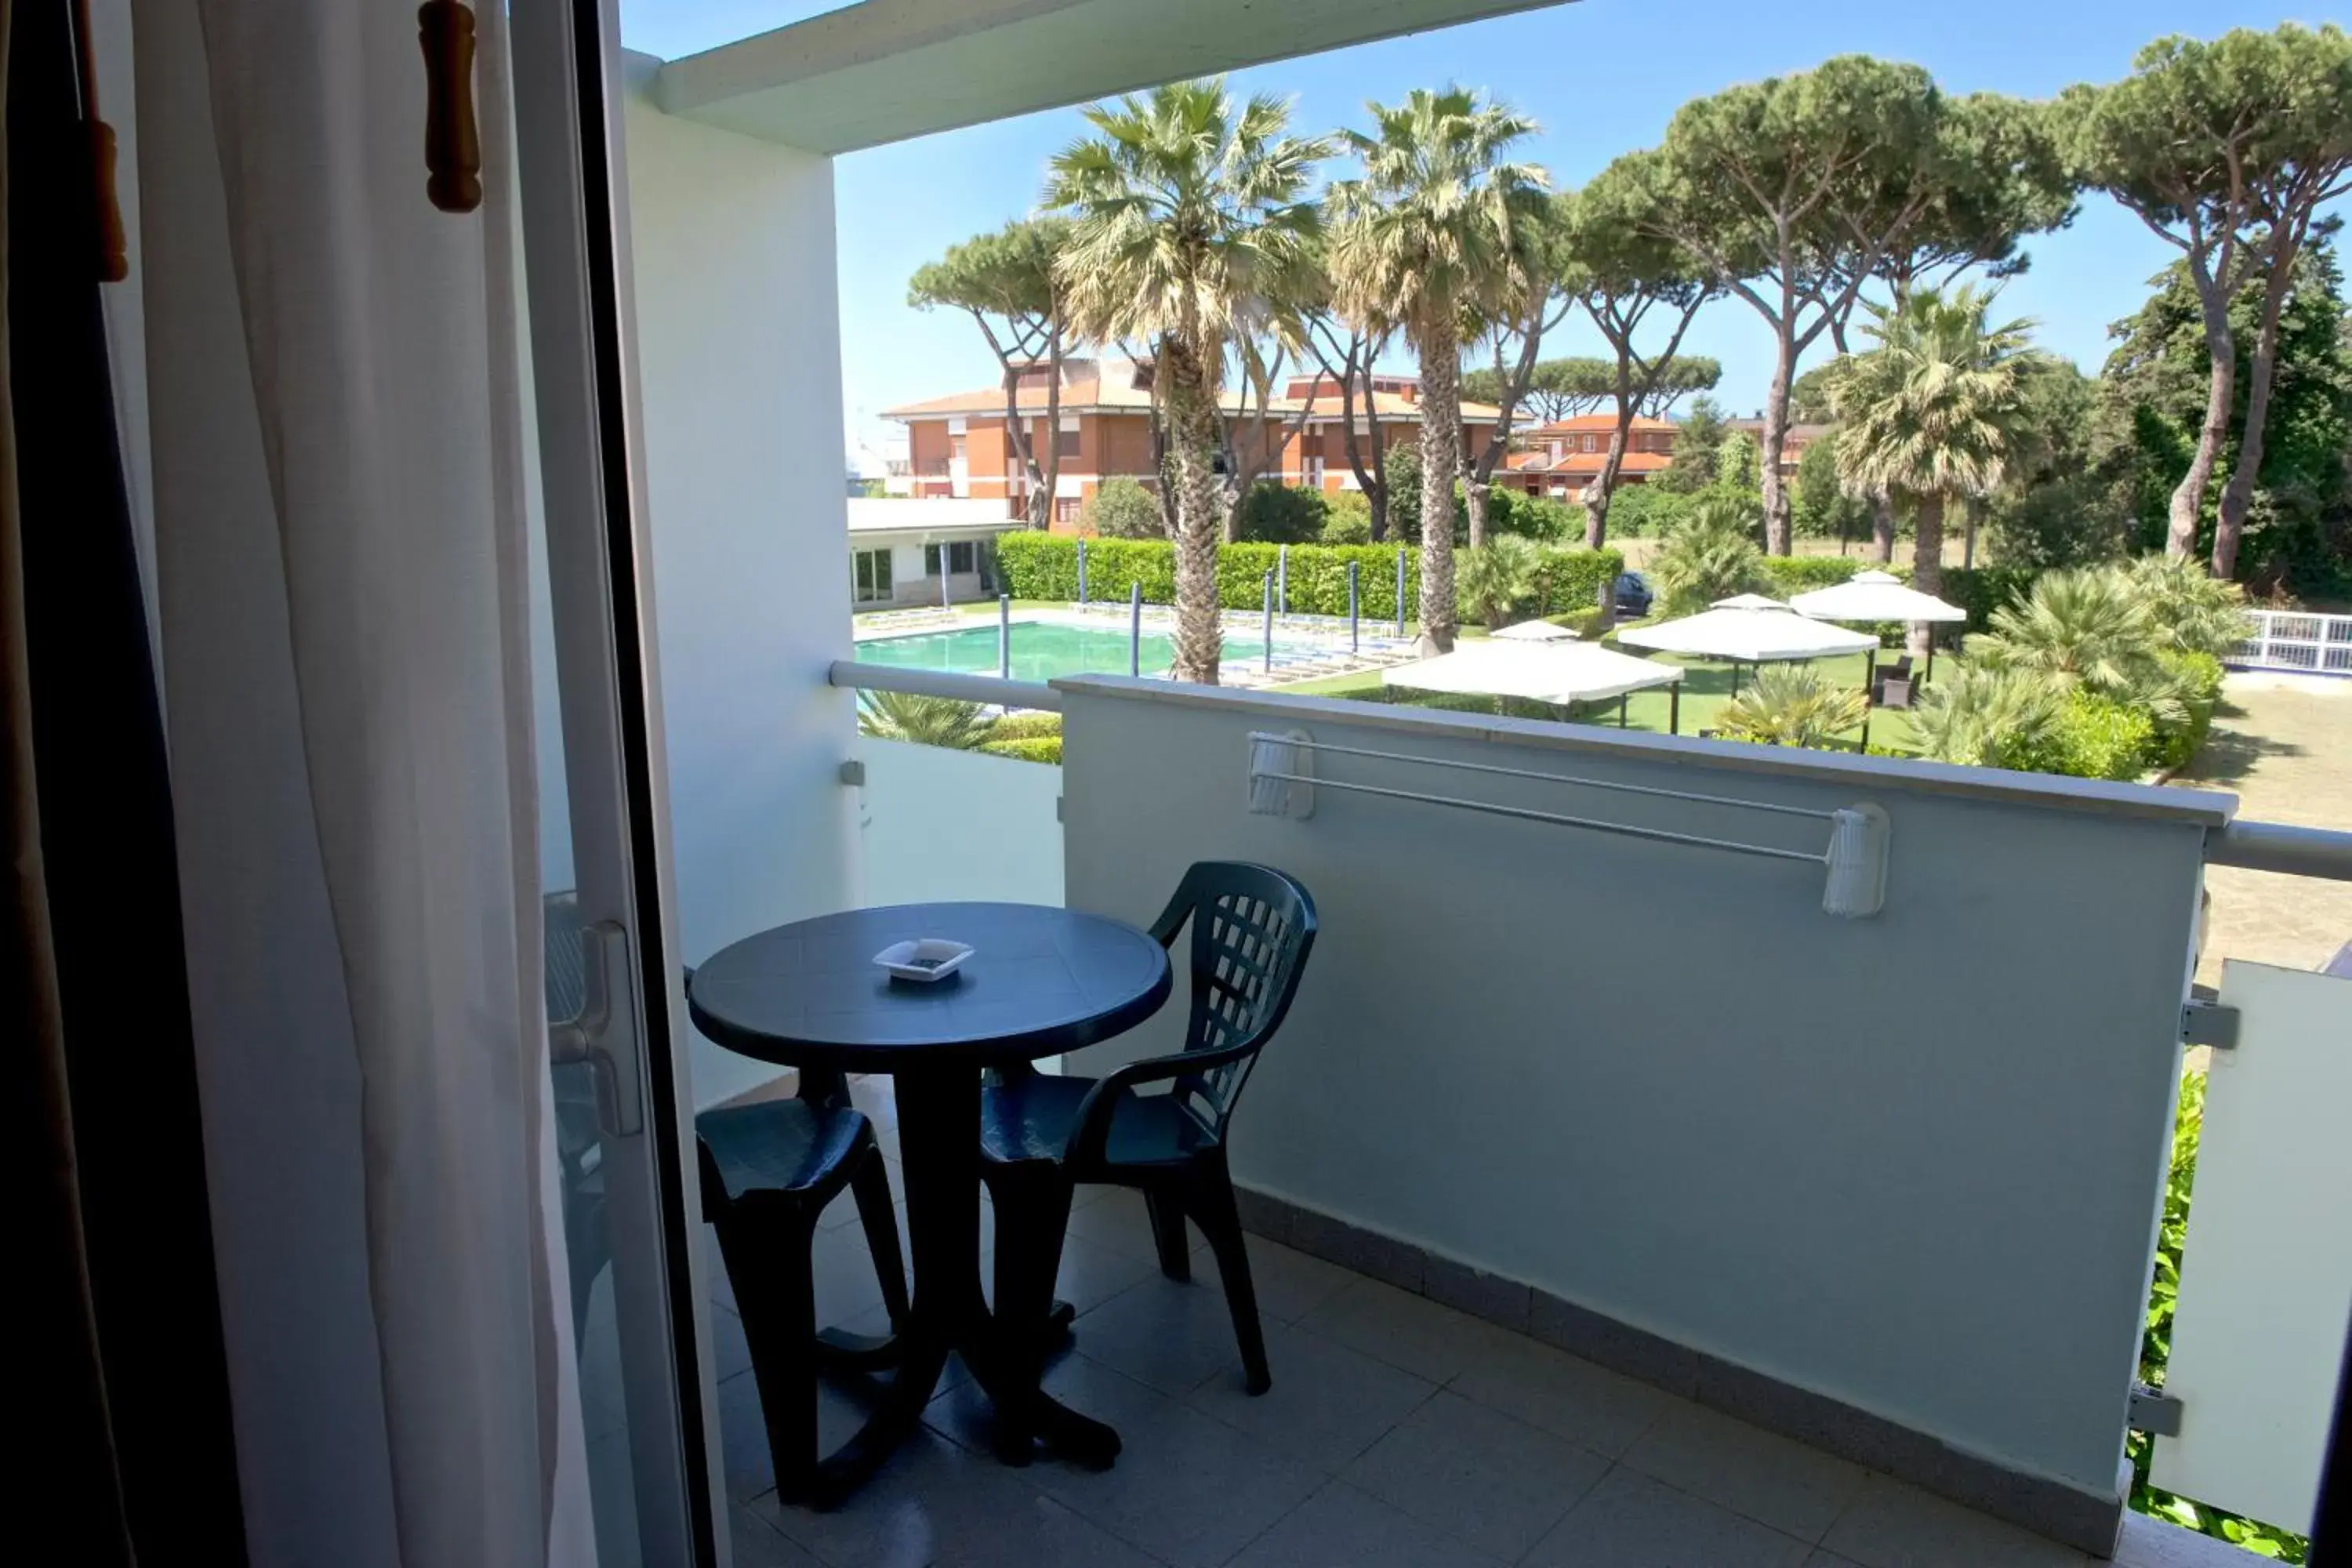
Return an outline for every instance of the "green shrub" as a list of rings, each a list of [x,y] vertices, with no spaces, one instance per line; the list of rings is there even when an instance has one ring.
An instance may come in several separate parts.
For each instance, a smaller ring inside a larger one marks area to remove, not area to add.
[[[1842,584],[1874,563],[1860,556],[1808,555],[1804,556],[1764,556],[1758,570],[1768,585],[1764,591],[1772,597],[1783,598]]]
[[[1058,765],[1062,763],[1063,738],[1058,734],[993,740],[980,748],[984,752],[1020,761]]]
[[[997,721],[990,736],[991,743],[1045,737],[1059,738],[1063,732],[1062,714],[1046,711],[1011,713]]]
[[[1409,439],[1385,449],[1381,472],[1385,487],[1390,537],[1408,542],[1417,542],[1420,536],[1422,493],[1422,465],[1417,440]]]
[[[1368,544],[1371,542],[1370,500],[1360,490],[1345,490],[1327,499],[1327,515],[1319,542],[1329,545]]]
[[[2221,692],[2224,672],[2221,660],[2207,652],[2168,651],[2158,658],[2177,685],[2187,715],[2179,722],[2158,724],[2147,761],[2149,767],[2169,771],[2185,766],[2201,747]]]
[[[2025,595],[2035,578],[2042,574],[2042,568],[2010,565],[1989,565],[1971,568],[1945,568],[1937,596],[1968,612],[1967,632],[1986,631],[1994,611]]]
[[[1160,540],[1167,535],[1165,522],[1157,496],[1133,477],[1115,475],[1103,480],[1081,509],[1081,528],[1097,535],[1118,539]]]
[[[1236,536],[1242,541],[1277,543],[1307,543],[1320,539],[1329,509],[1320,491],[1262,480],[1253,486],[1242,502],[1236,522]]]
[[[1359,566],[1360,615],[1366,620],[1391,620],[1396,616],[1396,565],[1401,545],[1289,545],[1286,603],[1294,613],[1344,616],[1348,610],[1347,567],[1351,561]],[[1174,602],[1173,548],[1168,541],[1097,540],[1087,540],[1088,595],[1100,602],[1124,599],[1130,582],[1141,582],[1145,601],[1164,605]],[[1003,535],[999,557],[1009,592],[1018,598],[1065,601],[1076,598],[1076,539],[1023,531]],[[1580,609],[1596,604],[1601,584],[1613,582],[1623,563],[1615,550],[1542,549],[1537,554],[1534,595],[1538,614]],[[1221,546],[1218,554],[1219,597],[1223,608],[1255,610],[1262,605],[1264,574],[1276,567],[1280,552],[1275,544],[1244,542]],[[1404,547],[1406,613],[1416,614],[1420,563],[1418,551]]]
[[[2032,743],[2002,745],[1998,750],[1998,766],[2114,781],[2136,780],[2147,768],[2155,744],[2155,730],[2147,713],[2077,689],[2068,694],[2046,736]]]
[[[1488,516],[1489,535],[1515,535],[1547,543],[1563,543],[1582,539],[1585,523],[1581,506],[1498,487],[1489,491]]]
[[[1482,548],[1463,550],[1456,561],[1456,592],[1458,613],[1464,619],[1480,622],[1492,630],[1510,623],[1534,601],[1538,547],[1516,535],[1501,534]]]
[[[1615,537],[1661,537],[1687,516],[1694,503],[1691,496],[1648,483],[1621,486],[1612,496],[1607,517],[1608,531]]]

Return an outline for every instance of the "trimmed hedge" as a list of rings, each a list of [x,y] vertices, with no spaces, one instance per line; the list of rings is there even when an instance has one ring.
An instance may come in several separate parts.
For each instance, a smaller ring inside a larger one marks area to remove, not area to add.
[[[989,739],[992,743],[1044,737],[1059,738],[1063,732],[1062,715],[1055,712],[1036,711],[1009,714],[998,720],[990,731]]]
[[[1769,584],[1769,594],[1781,598],[1841,584],[1876,563],[1861,557],[1818,555],[1789,556],[1762,556],[1759,571]]]
[[[1347,567],[1351,561],[1359,565],[1359,612],[1365,620],[1394,619],[1398,545],[1289,545],[1286,602],[1292,613],[1343,616],[1348,612]],[[1090,599],[1111,603],[1126,598],[1130,583],[1141,583],[1144,601],[1160,605],[1174,603],[1174,548],[1171,542],[1096,539],[1087,541],[1087,586]],[[1000,537],[999,566],[1011,595],[1024,599],[1073,602],[1077,596],[1077,541],[1069,537],[1018,531]],[[1622,555],[1614,550],[1545,549],[1539,554],[1537,594],[1539,603],[1550,610],[1578,609],[1597,603],[1601,589],[1622,570]],[[1217,566],[1220,605],[1225,609],[1260,609],[1265,574],[1276,568],[1281,546],[1241,542],[1219,546]],[[1417,612],[1420,571],[1419,550],[1407,546],[1404,551],[1406,615]]]
[[[983,752],[1020,761],[1058,765],[1062,763],[1063,739],[1058,733],[989,741],[978,749]]]

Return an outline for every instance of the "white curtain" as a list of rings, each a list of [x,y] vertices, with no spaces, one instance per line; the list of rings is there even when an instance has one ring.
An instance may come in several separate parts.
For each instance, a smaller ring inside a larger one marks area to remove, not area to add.
[[[134,258],[144,315],[163,658],[241,1476],[257,1563],[502,1565],[593,1560],[560,1230],[543,1020],[509,158],[504,39],[496,5],[478,8],[486,202],[471,215],[439,212],[425,199],[424,70],[414,4],[387,0],[133,0],[143,256]]]

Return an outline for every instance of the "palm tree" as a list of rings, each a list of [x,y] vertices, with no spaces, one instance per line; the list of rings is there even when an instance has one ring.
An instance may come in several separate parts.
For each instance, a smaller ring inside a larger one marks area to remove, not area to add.
[[[2058,719],[2063,697],[2063,684],[2045,672],[2026,668],[1996,667],[1979,660],[1961,667],[1925,689],[1912,716],[1912,732],[1924,755],[1931,760],[1989,767],[2030,752],[2048,737]]]
[[[996,725],[980,704],[956,700],[868,689],[861,693],[858,718],[859,733],[872,737],[962,750],[976,750],[992,739]]]
[[[1717,601],[1762,587],[1761,555],[1755,540],[1761,521],[1760,500],[1751,506],[1738,497],[1715,493],[1701,500],[1686,519],[1675,527],[1648,569],[1661,592],[1662,609],[1672,616],[1697,613]]]
[[[2147,608],[2161,643],[2175,651],[2204,653],[2219,659],[2251,637],[2252,623],[2245,609],[2246,596],[2244,587],[2227,579],[2216,578],[2190,560],[2158,554],[2139,557],[2122,569]]]
[[[1221,443],[1220,384],[1227,350],[1237,339],[1283,313],[1287,300],[1309,285],[1320,214],[1307,191],[1315,163],[1330,151],[1323,140],[1287,136],[1288,104],[1263,94],[1237,105],[1219,79],[1173,84],[1084,110],[1095,132],[1052,159],[1045,201],[1073,217],[1071,237],[1055,263],[1076,332],[1098,341],[1134,341],[1150,345],[1154,390],[1169,437],[1160,481],[1175,505],[1177,608],[1174,672],[1178,679],[1214,683],[1221,653],[1215,559],[1223,511],[1222,485],[1214,465]]]
[[[1943,519],[1948,503],[1984,496],[2000,484],[2022,421],[2026,376],[2042,359],[2029,344],[2030,320],[1988,324],[1993,291],[1963,285],[1948,293],[1921,288],[1909,291],[1890,307],[1868,304],[1873,319],[1864,331],[1876,346],[1842,362],[1832,382],[1832,398],[1842,425],[1835,456],[1841,481],[1852,494],[1911,502],[1915,523],[1914,588],[1932,595],[1940,588]],[[1930,626],[1915,623],[1909,639],[1914,655],[1926,654]]]
[[[1811,664],[1781,664],[1760,667],[1748,689],[1721,709],[1717,721],[1727,737],[1766,744],[1820,748],[1862,725],[1867,706],[1862,689],[1849,683],[1832,683]]]
[[[1485,546],[1465,551],[1456,580],[1461,612],[1476,617],[1491,630],[1504,626],[1519,605],[1533,595],[1539,560],[1538,549],[1530,541],[1516,535],[1498,535]]]
[[[1454,493],[1460,467],[1459,370],[1463,321],[1498,316],[1515,287],[1523,288],[1544,214],[1545,172],[1505,158],[1511,146],[1537,131],[1534,121],[1464,88],[1413,90],[1401,106],[1368,105],[1374,131],[1342,132],[1345,148],[1362,163],[1360,178],[1334,184],[1328,196],[1333,218],[1329,265],[1337,304],[1350,318],[1397,323],[1419,354],[1423,561],[1420,609],[1423,640],[1441,652],[1453,647],[1456,612],[1453,556]]]
[[[2093,695],[2147,710],[2162,722],[2186,717],[2181,676],[2160,657],[2168,634],[2158,619],[2154,603],[2124,568],[2047,572],[2020,598],[1994,611],[1989,633],[1970,640],[1971,660],[1993,668],[2029,671],[2053,679],[2062,689],[2079,688]]]

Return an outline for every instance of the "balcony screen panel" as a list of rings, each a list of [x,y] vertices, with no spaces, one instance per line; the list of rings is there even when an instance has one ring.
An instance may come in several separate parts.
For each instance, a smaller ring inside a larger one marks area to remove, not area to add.
[[[2344,1107],[2352,1104],[2352,980],[2232,961],[2225,966],[2221,1000],[2241,1010],[2239,1046],[2212,1053],[2196,1178],[2182,1252],[2182,1277],[2165,1388],[2184,1404],[2180,1436],[2158,1439],[2151,1477],[2158,1486],[2200,1501],[2302,1532],[2308,1531],[2352,1294],[2352,1142],[2342,1135]]]
[[[856,746],[866,770],[859,823],[864,868],[863,904],[868,907],[930,901],[997,900],[1059,906],[1064,902],[1063,835],[1057,810],[1062,779],[1061,767],[965,751],[860,736]]]

